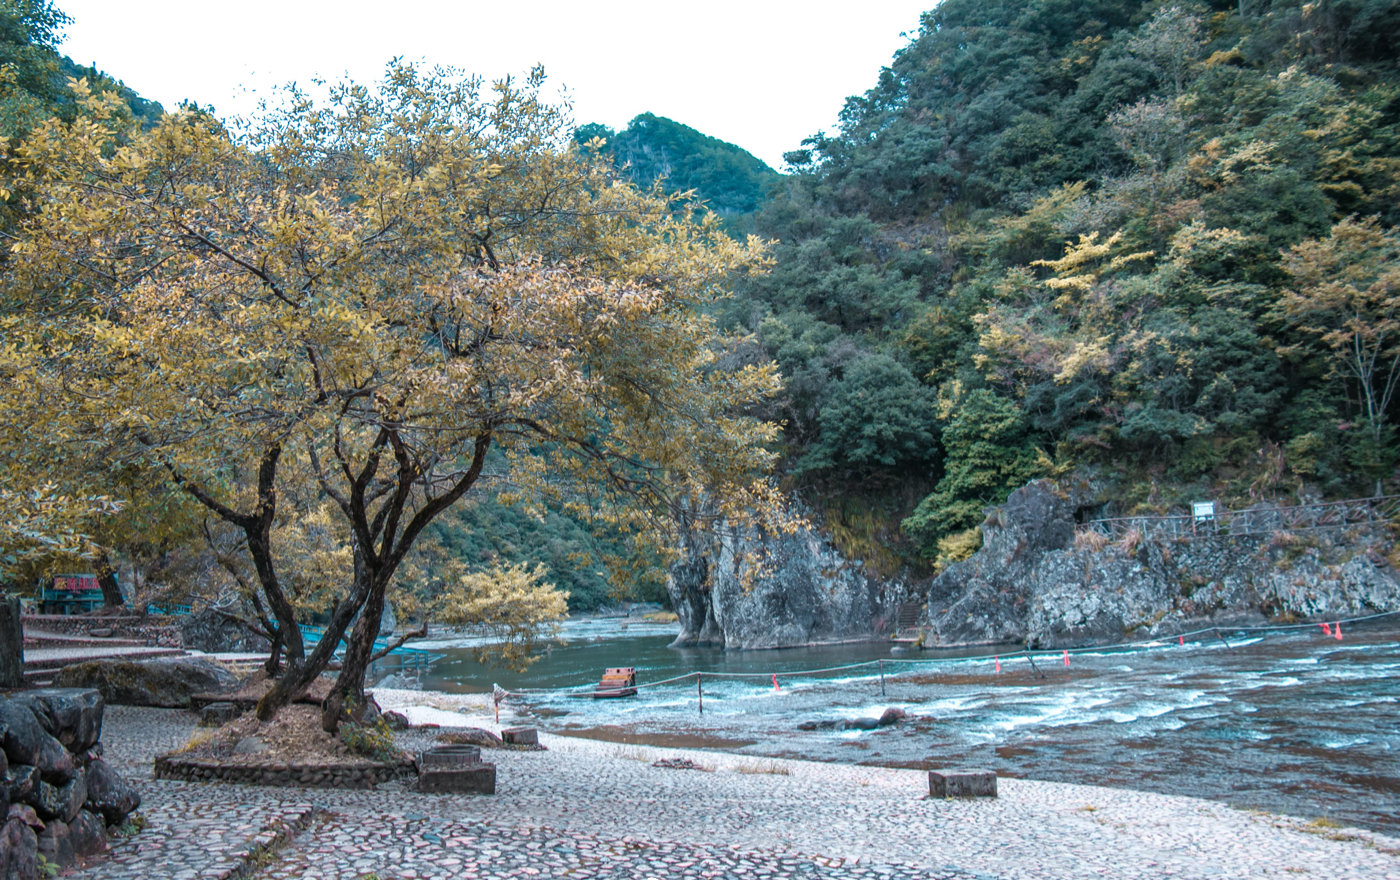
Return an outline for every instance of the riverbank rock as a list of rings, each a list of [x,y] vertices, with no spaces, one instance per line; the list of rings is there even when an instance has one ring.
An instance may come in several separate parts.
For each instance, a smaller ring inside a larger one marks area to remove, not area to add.
[[[5,773],[0,795],[4,824],[0,831],[0,879],[36,880],[40,855],[61,872],[80,859],[106,850],[106,826],[121,824],[141,803],[138,793],[102,761],[100,736],[104,703],[98,692],[51,689],[0,697],[0,767]]]
[[[81,687],[98,689],[107,703],[168,708],[189,708],[193,694],[224,693],[235,690],[239,685],[237,677],[218,663],[203,657],[178,657],[156,659],[138,662],[116,659],[95,660],[66,667],[58,672],[54,681],[59,687]]]
[[[842,731],[847,730],[873,730],[897,724],[907,718],[906,712],[898,707],[888,707],[878,718],[866,716],[844,719],[828,719],[803,722],[797,725],[797,729],[805,731],[826,730]]]
[[[1117,541],[1075,539],[1077,500],[1048,480],[1037,480],[1011,494],[1006,504],[992,511],[982,525],[983,547],[969,559],[950,566],[931,583],[925,620],[928,645],[1019,642],[1042,649],[1121,642],[1127,639],[1165,636],[1203,626],[1255,625],[1273,619],[1338,619],[1400,609],[1400,580],[1384,560],[1391,543],[1383,524],[1292,533],[1281,527],[1249,534],[1206,533],[1168,538],[1139,534]],[[1272,515],[1268,509],[1259,510],[1261,522]]]
[[[873,637],[882,607],[882,582],[868,573],[861,562],[847,559],[815,528],[807,525],[791,535],[761,535],[752,530],[736,533],[722,527],[715,532],[691,532],[682,540],[683,556],[668,572],[668,592],[682,628],[673,647],[777,648],[827,641]],[[752,561],[756,558],[764,560],[757,568]]]

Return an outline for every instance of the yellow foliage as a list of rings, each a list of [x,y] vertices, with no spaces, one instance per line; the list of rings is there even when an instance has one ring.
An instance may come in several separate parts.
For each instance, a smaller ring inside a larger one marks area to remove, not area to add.
[[[935,564],[939,569],[956,562],[962,561],[971,557],[982,545],[982,536],[980,525],[966,530],[950,534],[940,538],[937,544],[937,552]]]
[[[709,496],[730,521],[754,522],[782,506],[767,474],[778,427],[744,414],[780,385],[774,364],[721,369],[716,354],[727,345],[705,313],[735,273],[760,270],[766,262],[762,241],[736,242],[680,199],[619,182],[609,162],[573,145],[565,113],[541,101],[543,73],[492,83],[395,63],[380,86],[332,85],[322,101],[297,92],[259,118],[225,125],[197,110],[181,110],[145,131],[117,110],[116,98],[73,84],[85,115],[41,124],[14,153],[9,188],[27,200],[0,289],[11,309],[0,366],[0,449],[19,447],[18,418],[53,449],[99,451],[166,481],[245,537],[239,549],[285,632],[305,610],[331,608],[331,629],[350,625],[355,609],[381,600],[426,526],[462,495],[509,468],[514,496],[530,506],[568,502],[630,534],[662,536],[682,499]],[[492,587],[558,607],[518,572],[497,576]],[[462,582],[474,609],[495,613],[477,581]],[[7,453],[1,474],[29,463]]]
[[[513,566],[498,566],[483,572],[453,572],[445,578],[442,590],[434,597],[430,615],[446,623],[477,627],[491,634],[495,641],[479,649],[478,654],[519,668],[529,664],[536,640],[543,634],[552,635],[556,630],[550,625],[566,616],[568,593],[545,581],[546,569],[543,565],[529,566],[520,564]]]

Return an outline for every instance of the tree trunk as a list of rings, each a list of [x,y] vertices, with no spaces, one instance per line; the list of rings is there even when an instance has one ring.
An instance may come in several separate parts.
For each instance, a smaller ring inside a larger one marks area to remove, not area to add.
[[[23,633],[19,599],[13,596],[0,596],[0,688],[18,688],[23,686]]]
[[[97,565],[98,583],[103,595],[104,607],[113,608],[124,607],[126,603],[120,589],[115,568],[105,552],[98,559]]]
[[[354,594],[337,604],[320,640],[302,662],[287,654],[287,671],[258,703],[255,712],[260,721],[268,721],[284,706],[303,694],[307,688],[324,670],[334,655],[337,645],[354,618],[356,612],[363,607],[371,591],[369,581],[357,570]]]
[[[272,639],[268,659],[265,661],[264,668],[269,677],[276,677],[281,668],[282,640],[280,629]]]
[[[351,634],[335,685],[322,705],[322,726],[327,732],[335,733],[340,723],[350,717],[360,718],[366,703],[363,686],[370,659],[373,654],[375,641],[378,636],[384,605],[387,584],[377,582],[372,589]]]

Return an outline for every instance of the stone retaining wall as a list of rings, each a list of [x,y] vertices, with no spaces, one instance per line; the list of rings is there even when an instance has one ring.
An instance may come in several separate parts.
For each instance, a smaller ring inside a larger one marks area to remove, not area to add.
[[[154,760],[154,778],[196,782],[213,782],[286,787],[368,789],[389,782],[411,782],[418,776],[416,767],[410,760],[392,765],[371,763],[326,765],[318,764],[284,763],[261,765],[235,764],[181,757],[177,755],[163,755]]]
[[[152,647],[183,647],[183,642],[176,618],[164,615],[148,615],[128,614],[87,616],[77,615],[24,614],[23,619],[26,628],[73,637],[94,638],[114,637],[141,641]]]
[[[107,850],[108,826],[120,826],[141,801],[138,793],[102,760],[101,736],[104,701],[95,689],[43,689],[0,696],[0,878],[7,880],[38,880],[41,860],[61,870]]]

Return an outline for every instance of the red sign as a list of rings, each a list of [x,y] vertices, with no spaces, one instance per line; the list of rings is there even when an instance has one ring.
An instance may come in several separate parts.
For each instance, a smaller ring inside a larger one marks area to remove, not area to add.
[[[53,584],[54,589],[71,592],[80,592],[99,589],[96,576],[88,573],[83,575],[60,575],[54,577]]]

